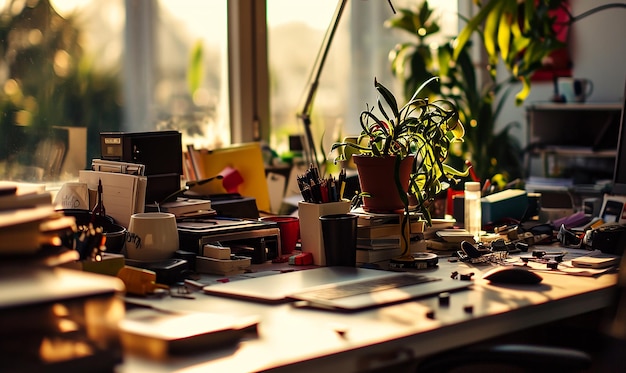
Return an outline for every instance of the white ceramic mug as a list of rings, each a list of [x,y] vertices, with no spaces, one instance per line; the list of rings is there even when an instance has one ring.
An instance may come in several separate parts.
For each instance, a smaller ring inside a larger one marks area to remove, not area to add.
[[[565,77],[559,77],[558,80],[558,91],[560,96],[567,102],[577,102],[581,103],[586,101],[586,100],[591,94],[593,90],[593,83],[589,79]]]
[[[179,239],[175,215],[170,213],[154,212],[148,212],[146,213],[137,213],[132,215],[130,221],[125,246],[125,254],[128,259],[150,262],[161,261],[172,257],[179,247]]]

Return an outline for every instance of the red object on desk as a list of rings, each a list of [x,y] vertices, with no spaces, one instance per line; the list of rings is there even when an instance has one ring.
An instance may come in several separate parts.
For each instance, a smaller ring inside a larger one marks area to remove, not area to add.
[[[446,214],[452,216],[454,215],[454,196],[458,195],[462,195],[464,194],[464,190],[455,190],[451,188],[447,189],[446,210]]]
[[[302,252],[304,253],[294,255],[289,258],[289,264],[296,265],[309,265],[313,264],[313,257],[311,253],[309,252]]]
[[[221,171],[219,175],[223,176],[222,183],[224,187],[228,193],[238,193],[239,184],[240,185],[245,181],[239,171],[234,168],[227,166]]]

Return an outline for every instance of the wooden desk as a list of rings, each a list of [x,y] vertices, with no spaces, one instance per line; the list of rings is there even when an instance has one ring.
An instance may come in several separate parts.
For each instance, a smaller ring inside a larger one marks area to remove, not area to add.
[[[257,314],[260,318],[258,337],[242,341],[239,345],[200,354],[157,361],[127,354],[118,372],[135,372],[140,371],[163,372],[183,370],[187,372],[249,372],[253,371],[342,372],[363,371],[395,362],[422,357],[449,349],[503,335],[603,308],[611,303],[611,288],[616,284],[617,274],[607,274],[597,277],[585,277],[548,273],[542,273],[544,280],[540,286],[511,285],[507,286],[490,285],[479,277],[490,266],[450,263],[440,258],[439,268],[425,271],[446,277],[455,270],[462,274],[474,272],[475,283],[471,290],[452,293],[448,307],[439,306],[437,297],[428,298],[351,314],[296,308],[289,304],[269,305],[198,294],[195,300],[172,298],[149,301],[152,305],[165,309],[223,313],[245,316]],[[463,309],[467,304],[474,308],[470,314]],[[435,311],[435,316],[431,319],[426,316],[429,311]],[[343,336],[338,329],[345,331]]]

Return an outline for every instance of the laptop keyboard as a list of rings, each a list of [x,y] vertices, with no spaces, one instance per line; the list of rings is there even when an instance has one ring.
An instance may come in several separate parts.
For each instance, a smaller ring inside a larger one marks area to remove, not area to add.
[[[439,278],[422,275],[406,274],[399,274],[397,275],[370,279],[352,283],[342,284],[336,285],[332,287],[326,287],[309,291],[299,292],[298,295],[304,295],[322,300],[330,300],[343,298],[401,287],[427,283],[440,280]]]

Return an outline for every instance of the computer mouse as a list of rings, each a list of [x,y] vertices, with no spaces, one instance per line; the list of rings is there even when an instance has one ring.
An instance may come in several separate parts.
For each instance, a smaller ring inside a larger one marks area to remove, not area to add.
[[[483,274],[483,278],[490,281],[491,283],[502,284],[539,284],[543,279],[540,275],[524,267],[510,266],[501,266],[492,269]]]

